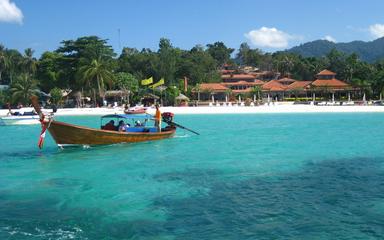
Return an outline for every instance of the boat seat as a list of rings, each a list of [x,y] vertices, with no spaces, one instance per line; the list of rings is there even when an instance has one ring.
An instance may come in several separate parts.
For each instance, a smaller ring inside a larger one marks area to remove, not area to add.
[[[126,132],[156,132],[158,131],[156,127],[129,127]]]

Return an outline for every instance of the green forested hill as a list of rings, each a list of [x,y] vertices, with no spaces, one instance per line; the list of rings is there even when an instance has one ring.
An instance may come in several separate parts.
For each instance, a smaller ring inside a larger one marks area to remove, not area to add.
[[[305,57],[318,57],[325,56],[328,52],[334,48],[339,51],[349,54],[353,53],[357,53],[361,59],[371,63],[384,58],[384,37],[369,42],[359,41],[355,41],[347,43],[335,43],[325,40],[318,40],[306,43],[292,48],[286,51],[290,52],[297,53]]]

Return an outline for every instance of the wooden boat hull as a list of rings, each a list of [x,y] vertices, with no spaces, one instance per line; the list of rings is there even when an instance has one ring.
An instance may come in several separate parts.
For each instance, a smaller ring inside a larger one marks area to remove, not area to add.
[[[49,132],[59,146],[76,145],[104,145],[120,143],[130,143],[147,141],[158,140],[172,137],[176,131],[174,128],[164,131],[160,132],[121,132],[105,130],[102,130],[74,125],[56,121],[52,121],[43,123],[46,125]]]

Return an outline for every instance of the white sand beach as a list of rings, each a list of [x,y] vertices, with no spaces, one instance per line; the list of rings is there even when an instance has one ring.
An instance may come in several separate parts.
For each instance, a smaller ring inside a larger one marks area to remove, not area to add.
[[[275,105],[247,106],[210,106],[188,107],[161,107],[161,112],[172,112],[176,114],[257,114],[280,113],[355,113],[364,112],[368,113],[373,112],[384,112],[384,106],[363,105],[359,106],[355,105],[351,106],[329,106],[307,105],[296,104],[298,105],[279,103]],[[119,114],[123,114],[123,108],[119,107],[115,108],[105,108],[66,108],[58,109],[55,115],[58,116],[71,116],[92,115]],[[0,116],[5,116],[8,112],[8,110],[4,109],[0,111]],[[154,114],[155,110],[154,108],[148,108],[147,112],[150,114]],[[46,112],[51,112],[51,109],[47,109]],[[14,109],[11,111],[18,111],[18,109]]]

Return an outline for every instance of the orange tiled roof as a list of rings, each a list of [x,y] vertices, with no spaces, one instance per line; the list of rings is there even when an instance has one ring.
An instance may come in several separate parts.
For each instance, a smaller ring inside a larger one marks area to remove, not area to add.
[[[257,79],[256,79],[254,83],[256,84],[254,85],[261,85],[265,84],[265,82],[261,80]]]
[[[272,80],[268,82],[263,85],[262,84],[262,89],[268,91],[283,91],[287,88],[285,86],[280,83],[276,80]]]
[[[235,72],[235,70],[228,70],[225,69],[221,70],[222,75],[223,74],[227,74]]]
[[[264,84],[264,82],[260,80],[258,80],[254,82],[249,82],[245,81],[241,80],[243,81],[233,82],[228,82],[222,83],[223,85],[230,86],[237,86],[242,85],[251,86],[260,85]]]
[[[313,81],[296,81],[292,83],[286,87],[287,90],[302,89],[304,89],[308,87],[312,82]]]
[[[322,75],[335,75],[337,74],[333,72],[326,69],[325,69],[321,71],[317,74],[317,76]]]
[[[296,80],[289,78],[284,78],[277,80],[277,81],[281,83],[284,82],[290,83],[288,82],[292,83],[297,81]]]
[[[200,86],[200,90],[202,91],[206,90],[217,91],[224,91],[228,90],[228,88],[222,84],[220,83],[201,83]]]
[[[222,75],[221,78],[224,79],[255,79],[255,76],[250,74],[233,74],[231,75]]]
[[[349,87],[350,85],[340,80],[333,78],[328,80],[318,79],[312,82],[312,85],[315,87],[325,87],[338,88],[342,88]]]

